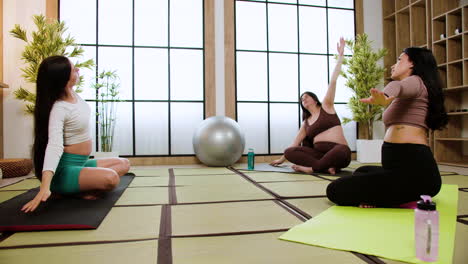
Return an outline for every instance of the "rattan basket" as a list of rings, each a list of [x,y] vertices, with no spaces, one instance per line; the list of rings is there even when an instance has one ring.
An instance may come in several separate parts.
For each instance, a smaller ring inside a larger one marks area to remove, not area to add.
[[[24,176],[30,173],[32,169],[32,160],[30,159],[0,159],[0,170],[1,168],[3,174],[3,178],[7,178]]]

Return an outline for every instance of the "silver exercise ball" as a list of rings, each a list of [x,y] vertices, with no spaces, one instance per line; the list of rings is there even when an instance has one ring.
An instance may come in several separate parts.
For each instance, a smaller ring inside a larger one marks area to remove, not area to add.
[[[198,159],[203,163],[209,166],[228,166],[233,164],[238,161],[244,151],[245,143],[244,135],[239,125],[233,119],[223,116],[213,116],[202,121],[196,130],[193,136],[193,148]]]

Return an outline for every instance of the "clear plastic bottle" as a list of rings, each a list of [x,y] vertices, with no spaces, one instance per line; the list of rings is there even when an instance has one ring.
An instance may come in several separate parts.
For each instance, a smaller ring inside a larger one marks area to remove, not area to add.
[[[417,207],[415,210],[415,239],[416,257],[421,260],[425,261],[430,262],[436,261],[438,257],[439,233],[439,215],[436,209],[436,204],[432,201],[430,196],[424,195],[420,195],[423,200],[417,201]]]
[[[249,148],[247,158],[248,156],[248,170],[254,170],[255,162],[255,156],[253,148]]]

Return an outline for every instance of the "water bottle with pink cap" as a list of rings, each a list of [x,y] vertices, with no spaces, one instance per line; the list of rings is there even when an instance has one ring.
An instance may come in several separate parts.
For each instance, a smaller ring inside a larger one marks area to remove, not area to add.
[[[432,200],[430,196],[426,195],[421,195],[422,200],[417,202],[417,207],[415,210],[415,239],[416,257],[421,260],[429,262],[437,261],[438,256],[439,232],[439,215],[436,209],[436,204]]]

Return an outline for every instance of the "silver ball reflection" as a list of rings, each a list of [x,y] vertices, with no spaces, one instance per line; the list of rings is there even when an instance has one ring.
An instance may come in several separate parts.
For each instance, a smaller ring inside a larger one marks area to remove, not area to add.
[[[244,151],[245,143],[244,135],[239,125],[234,120],[224,116],[215,116],[206,119],[200,123],[193,136],[193,148],[198,159],[203,163],[209,166],[228,166],[233,164],[238,161]]]

